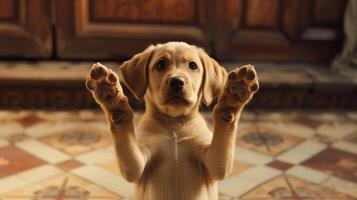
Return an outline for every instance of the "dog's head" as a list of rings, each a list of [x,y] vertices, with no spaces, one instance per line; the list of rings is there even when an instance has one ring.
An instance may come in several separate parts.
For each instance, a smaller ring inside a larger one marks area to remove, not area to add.
[[[226,77],[226,71],[213,59],[206,54],[204,50],[183,42],[169,42],[169,43],[154,45],[150,46],[145,50],[124,63],[120,68],[121,75],[129,89],[137,99],[141,99],[145,96],[145,100],[151,102],[153,106],[157,107],[159,111],[174,117],[191,113],[200,103],[201,99],[205,105],[210,105],[220,92],[224,85]]]

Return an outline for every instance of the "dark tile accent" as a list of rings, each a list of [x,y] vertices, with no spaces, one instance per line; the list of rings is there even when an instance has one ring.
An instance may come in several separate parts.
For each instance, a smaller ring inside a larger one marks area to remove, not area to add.
[[[82,166],[84,165],[80,162],[75,160],[70,160],[66,161],[56,164],[56,166],[66,171],[67,171],[77,168],[81,166]]]
[[[8,147],[0,148],[0,159],[2,160],[2,164],[0,164],[0,178],[18,173],[22,171],[28,170],[32,168],[37,167],[44,164],[44,161],[43,161],[24,151],[14,146],[6,146]]]
[[[321,171],[329,174],[334,175],[347,180],[357,183],[357,156],[354,154],[346,152],[333,148],[329,148],[312,157],[303,163],[301,164]]]
[[[38,123],[45,120],[42,119],[40,118],[35,114],[33,113],[29,113],[29,114],[17,120],[22,126],[26,128],[27,127],[29,127]]]
[[[295,165],[281,161],[275,160],[271,162],[266,165],[280,170],[285,171],[289,169]]]

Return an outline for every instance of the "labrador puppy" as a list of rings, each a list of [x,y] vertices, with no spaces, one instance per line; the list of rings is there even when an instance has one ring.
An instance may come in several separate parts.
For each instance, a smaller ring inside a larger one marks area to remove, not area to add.
[[[102,108],[109,123],[114,141],[118,164],[122,175],[127,181],[135,183],[135,190],[134,199],[141,200],[218,200],[217,182],[228,176],[232,168],[234,157],[237,126],[242,110],[259,88],[258,80],[254,67],[250,65],[243,66],[234,70],[229,73],[201,49],[183,42],[169,42],[169,43],[153,45],[122,64],[120,68],[120,76],[101,64],[94,64],[87,79],[86,84],[96,101]],[[133,119],[133,112],[119,82],[119,76],[137,99],[145,99],[146,109],[138,125],[134,128]],[[198,111],[201,101],[208,106],[218,98],[213,111],[214,127],[213,134],[208,128],[205,121]]]

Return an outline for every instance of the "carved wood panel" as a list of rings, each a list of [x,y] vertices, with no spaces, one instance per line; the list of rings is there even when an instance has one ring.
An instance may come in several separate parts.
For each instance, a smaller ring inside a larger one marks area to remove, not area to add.
[[[217,56],[222,59],[261,59],[284,60],[322,60],[331,59],[341,46],[342,32],[342,20],[345,7],[347,0],[341,0],[327,1],[321,0],[223,0],[218,2],[217,10],[219,21],[215,40],[215,44],[217,51]]]
[[[49,12],[50,8],[49,1],[43,0],[33,0],[29,1],[23,0],[1,0],[0,3],[0,56],[13,57],[43,58],[49,57],[52,53],[52,39],[51,26]]]
[[[160,23],[191,24],[195,22],[196,18],[196,1],[188,0],[170,0],[168,1],[156,0],[99,0],[101,1],[94,0],[89,0],[90,19],[91,21],[104,22],[119,22],[126,23],[124,22],[135,23]]]
[[[56,0],[57,42],[58,46],[57,51],[60,58],[107,58],[116,59],[124,57],[130,57],[134,54],[142,50],[151,44],[175,40],[184,41],[202,46],[209,50],[211,49],[211,29],[213,29],[211,17],[208,11],[212,5],[211,1],[197,0],[168,0],[164,1],[154,0],[147,0],[143,1],[133,0]]]
[[[0,21],[10,21],[17,18],[15,17],[17,16],[15,6],[16,8],[16,1],[12,0],[4,0],[0,1]]]

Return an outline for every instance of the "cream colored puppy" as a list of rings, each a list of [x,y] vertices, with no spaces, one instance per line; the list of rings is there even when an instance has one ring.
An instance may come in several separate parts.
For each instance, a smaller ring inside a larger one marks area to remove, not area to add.
[[[149,47],[126,62],[121,66],[120,71],[124,82],[137,99],[145,99],[146,110],[138,126],[134,128],[133,119],[133,112],[119,82],[118,76],[109,69],[100,64],[93,65],[86,83],[87,88],[91,91],[96,101],[104,111],[110,126],[113,137],[120,170],[126,180],[135,183],[135,190],[134,199],[141,200],[218,200],[217,182],[225,178],[231,171],[234,155],[237,126],[241,111],[259,88],[257,76],[253,66],[249,65],[235,69],[228,74],[216,61],[211,58],[200,48],[181,42],[170,42]],[[205,121],[199,112],[200,101],[209,106],[217,96],[218,100],[213,112],[214,124],[213,134],[208,128]]]

